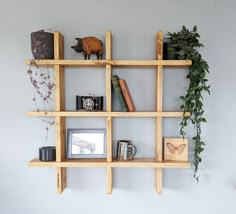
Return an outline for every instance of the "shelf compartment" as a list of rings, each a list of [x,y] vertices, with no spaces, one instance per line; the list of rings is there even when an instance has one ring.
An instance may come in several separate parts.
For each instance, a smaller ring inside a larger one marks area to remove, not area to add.
[[[103,67],[107,65],[115,66],[120,67],[151,67],[155,68],[157,66],[178,67],[190,66],[193,62],[190,60],[35,60],[37,65],[44,66],[49,66],[58,65],[71,67],[75,66],[94,67]],[[26,60],[26,64],[30,64],[31,60]]]
[[[96,117],[142,117],[146,118],[151,117],[171,117],[169,118],[177,117],[181,117],[183,116],[183,112],[104,112],[98,111],[94,112],[76,111],[63,111],[43,112],[34,111],[36,112],[27,112],[28,117],[29,116],[33,116],[44,117],[46,116],[51,117]],[[188,115],[189,115],[189,113],[185,114]]]
[[[126,161],[118,161],[114,160],[111,162],[107,162],[106,159],[88,159],[72,160],[68,160],[60,162],[54,161],[47,162],[41,161],[40,162],[38,158],[35,158],[28,163],[28,166],[33,167],[115,167],[119,167],[140,168],[190,168],[190,163],[186,161],[162,161],[164,162],[157,161],[153,158],[135,158],[134,160]]]
[[[36,158],[32,160],[28,163],[28,166],[33,167],[106,167],[108,166],[105,158],[99,159],[80,159],[78,160],[72,159],[59,162],[55,161],[51,161],[45,162],[46,161],[41,161],[37,158]]]
[[[135,167],[152,168],[190,168],[190,163],[186,161],[157,161],[156,159],[152,158],[135,158],[134,160],[126,161],[119,161],[115,160],[111,163],[112,167]]]

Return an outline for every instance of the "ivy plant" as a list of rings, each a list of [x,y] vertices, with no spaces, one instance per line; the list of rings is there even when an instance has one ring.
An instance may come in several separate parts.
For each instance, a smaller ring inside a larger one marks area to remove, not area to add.
[[[185,95],[180,97],[183,103],[180,107],[183,111],[183,116],[182,120],[180,124],[180,135],[184,138],[186,134],[186,128],[189,122],[193,124],[194,128],[194,135],[192,139],[193,144],[194,148],[193,163],[194,167],[194,173],[193,175],[198,182],[199,178],[198,173],[199,165],[202,161],[201,155],[204,150],[205,143],[202,139],[201,134],[201,124],[208,121],[204,116],[204,112],[203,93],[207,91],[210,95],[210,85],[208,84],[207,73],[209,73],[209,68],[208,64],[202,57],[198,50],[199,48],[204,46],[199,42],[200,35],[197,32],[197,28],[195,25],[191,31],[184,26],[179,32],[170,33],[170,32],[167,33],[169,46],[168,50],[176,59],[185,60],[191,60],[193,64],[189,67],[189,71],[186,77],[189,79],[189,85],[187,91]],[[186,114],[189,111],[190,115]]]

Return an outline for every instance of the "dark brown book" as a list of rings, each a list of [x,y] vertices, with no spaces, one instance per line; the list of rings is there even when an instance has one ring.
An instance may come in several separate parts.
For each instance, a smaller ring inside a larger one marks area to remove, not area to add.
[[[129,111],[132,112],[136,111],[136,109],[132,98],[127,84],[125,80],[124,79],[120,79],[119,81],[120,85],[121,88],[126,102],[128,107]]]

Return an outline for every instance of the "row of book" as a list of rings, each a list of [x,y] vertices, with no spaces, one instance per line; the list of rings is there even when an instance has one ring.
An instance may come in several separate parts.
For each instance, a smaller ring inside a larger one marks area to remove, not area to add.
[[[128,86],[126,82],[126,80],[122,79],[119,78],[118,75],[113,75],[111,79],[114,90],[117,97],[119,101],[120,105],[122,111],[127,112],[129,111],[132,112],[136,111],[136,109],[130,93]]]

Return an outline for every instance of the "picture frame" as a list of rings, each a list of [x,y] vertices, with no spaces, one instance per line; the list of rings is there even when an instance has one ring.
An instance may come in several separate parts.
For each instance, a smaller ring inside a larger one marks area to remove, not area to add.
[[[106,158],[106,129],[67,129],[67,134],[66,153],[66,157],[67,159],[80,158]]]

